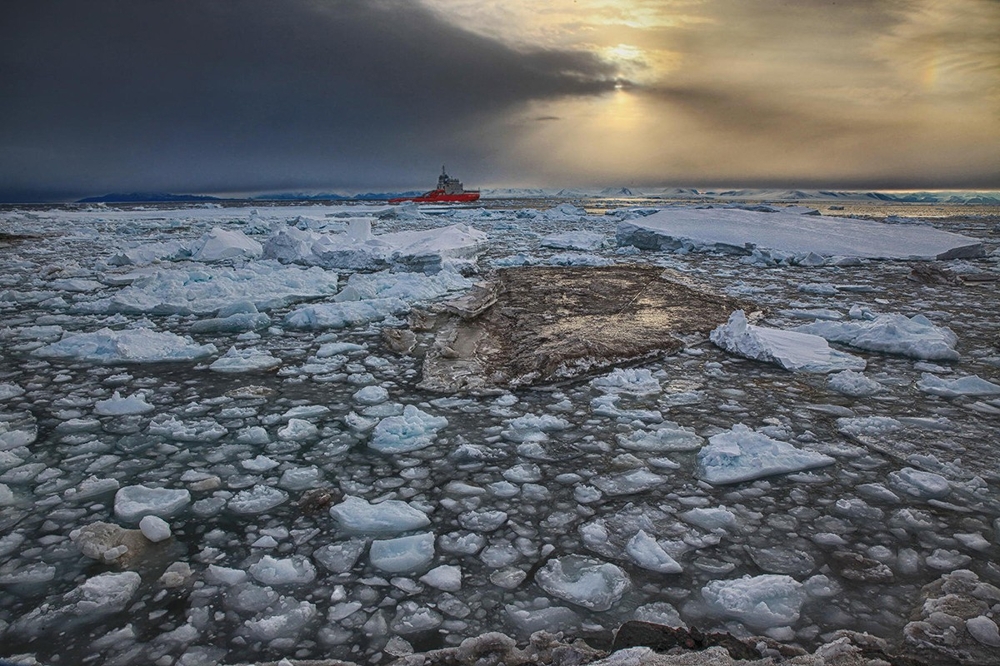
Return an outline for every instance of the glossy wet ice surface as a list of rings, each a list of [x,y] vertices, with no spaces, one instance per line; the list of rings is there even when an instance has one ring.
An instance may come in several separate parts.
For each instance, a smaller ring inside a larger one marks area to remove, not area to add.
[[[394,635],[425,649],[496,629],[522,635],[545,628],[600,640],[627,618],[767,635],[808,647],[839,628],[861,629],[897,642],[924,585],[955,569],[970,569],[987,581],[1000,584],[998,438],[1000,396],[941,397],[917,387],[924,373],[1000,382],[1000,306],[995,282],[930,285],[910,280],[911,264],[895,262],[817,268],[745,266],[732,256],[620,251],[613,245],[614,216],[542,220],[514,209],[454,213],[490,238],[477,263],[484,270],[521,252],[532,261],[641,263],[671,268],[707,287],[765,309],[765,325],[786,328],[807,322],[800,311],[861,309],[926,317],[958,335],[959,362],[929,362],[863,351],[871,394],[854,397],[832,387],[830,376],[800,374],[728,355],[708,342],[601,380],[491,395],[442,395],[420,391],[421,360],[385,348],[380,328],[403,326],[400,316],[334,330],[301,330],[284,325],[283,316],[302,303],[263,308],[271,323],[252,332],[197,332],[199,322],[218,314],[88,313],[85,304],[114,295],[131,268],[106,263],[122,244],[191,240],[218,223],[262,239],[268,231],[245,212],[167,210],[150,213],[4,213],[4,230],[23,235],[0,248],[0,484],[0,655],[31,653],[46,663],[208,663],[334,656],[360,661],[374,658]],[[119,490],[141,485],[189,493],[164,519],[173,535],[121,566],[84,557],[70,538],[71,531],[99,520],[136,528],[114,502]],[[40,357],[31,352],[67,334],[137,326],[187,336],[218,351],[201,360],[105,365]],[[740,424],[801,450],[832,457],[833,464],[716,487],[700,479],[697,447]],[[428,517],[429,525],[399,522],[411,511],[398,509],[383,528],[349,528],[329,512],[349,496],[377,505],[396,499]],[[282,363],[278,369],[223,373],[208,367],[232,347],[264,351]],[[604,234],[611,244],[585,254],[539,246],[539,238],[576,229]],[[996,216],[934,223],[996,244]],[[458,221],[433,217],[374,222],[376,232],[436,227]],[[997,258],[941,263],[955,273],[1000,275]],[[219,266],[167,261],[161,267],[190,269],[190,280],[212,280]],[[296,211],[261,208],[256,220],[295,221]],[[309,216],[336,227],[338,208]],[[144,397],[116,411],[115,395]],[[654,436],[673,422],[681,435]]]

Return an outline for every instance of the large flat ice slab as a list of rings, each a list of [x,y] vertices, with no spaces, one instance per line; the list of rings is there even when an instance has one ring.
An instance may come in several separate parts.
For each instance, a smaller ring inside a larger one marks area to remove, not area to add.
[[[838,256],[880,259],[942,259],[978,257],[985,255],[982,243],[976,239],[920,225],[890,225],[866,220],[827,217],[785,212],[764,213],[739,209],[715,209],[675,208],[620,223],[617,230],[618,244],[653,250],[673,250],[687,247],[693,250],[720,251],[749,254],[754,247],[804,255],[811,253],[825,257]]]

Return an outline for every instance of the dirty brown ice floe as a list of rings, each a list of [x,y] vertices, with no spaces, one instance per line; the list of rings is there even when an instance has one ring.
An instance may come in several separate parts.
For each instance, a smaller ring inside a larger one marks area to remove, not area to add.
[[[450,393],[465,390],[501,389],[558,382],[619,365],[679,351],[689,343],[704,341],[706,333],[725,321],[731,312],[744,306],[736,300],[695,287],[676,274],[658,267],[624,265],[603,267],[529,267],[500,270],[492,281],[481,283],[471,293],[440,305],[434,312],[411,321],[412,329],[436,331],[435,341],[425,353],[421,388]]]

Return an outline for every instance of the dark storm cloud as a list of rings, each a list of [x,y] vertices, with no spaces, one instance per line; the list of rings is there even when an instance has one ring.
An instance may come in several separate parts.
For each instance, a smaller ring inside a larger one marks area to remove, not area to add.
[[[111,189],[209,191],[308,188],[412,185],[412,175],[446,160],[479,160],[503,140],[479,129],[514,105],[529,100],[601,93],[613,87],[615,71],[590,53],[552,50],[521,51],[463,30],[406,0],[226,1],[44,0],[4,4],[0,29],[0,197],[11,199],[100,193]]]

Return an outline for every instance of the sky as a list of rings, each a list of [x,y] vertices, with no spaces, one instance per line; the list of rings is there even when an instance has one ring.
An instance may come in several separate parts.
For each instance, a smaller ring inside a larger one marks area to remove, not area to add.
[[[1000,1],[991,0],[571,0],[483,2],[470,0],[10,0],[0,5],[0,201],[67,200],[110,192],[258,193],[265,192],[385,192],[432,188],[442,164],[469,187],[783,187],[849,189],[1000,189]]]

